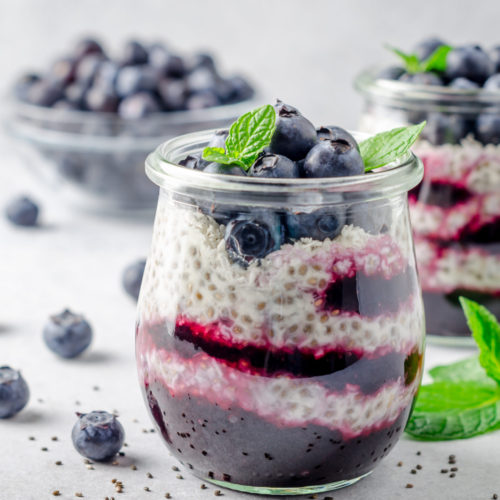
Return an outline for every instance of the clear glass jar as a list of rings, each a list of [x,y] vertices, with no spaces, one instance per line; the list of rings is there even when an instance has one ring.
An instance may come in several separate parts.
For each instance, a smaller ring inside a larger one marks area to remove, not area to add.
[[[161,188],[152,243],[139,298],[136,343],[137,364],[144,397],[160,433],[173,455],[202,479],[240,491],[270,494],[299,494],[321,492],[352,484],[372,471],[397,442],[408,419],[421,376],[424,341],[424,317],[416,271],[407,204],[407,192],[419,182],[423,173],[422,164],[413,154],[377,173],[333,179],[270,179],[209,174],[176,166],[186,155],[201,151],[211,137],[211,131],[178,137],[162,145],[147,158],[146,173]],[[307,230],[313,237],[299,238]]]
[[[425,307],[427,331],[435,342],[470,345],[472,339],[457,297],[462,295],[478,301],[489,308],[496,316],[500,315],[500,93],[477,90],[459,90],[446,87],[419,86],[401,82],[376,79],[377,70],[370,70],[358,76],[355,85],[364,97],[364,107],[359,129],[369,133],[428,120],[421,139],[412,150],[424,162],[424,181],[409,194],[410,210],[420,279]]]

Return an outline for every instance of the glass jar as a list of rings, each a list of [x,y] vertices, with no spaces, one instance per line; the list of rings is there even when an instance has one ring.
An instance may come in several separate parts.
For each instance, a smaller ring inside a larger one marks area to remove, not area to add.
[[[176,165],[187,155],[199,152],[207,144],[212,132],[201,132],[169,140],[147,158],[146,173],[160,188],[152,245],[139,297],[136,342],[137,365],[145,400],[160,433],[173,455],[203,480],[240,491],[270,494],[300,494],[326,491],[354,483],[371,472],[396,443],[405,428],[420,381],[424,343],[424,317],[416,271],[407,204],[407,192],[419,182],[423,173],[422,165],[413,154],[377,173],[331,179],[270,179],[209,174]]]
[[[458,298],[462,295],[477,301],[488,307],[496,316],[500,315],[500,93],[477,90],[459,90],[446,87],[419,86],[401,82],[376,79],[377,70],[368,70],[357,78],[355,85],[364,97],[364,107],[359,129],[369,133],[427,120],[421,139],[412,149],[424,163],[424,181],[409,193],[410,209],[420,279],[425,307],[427,330],[434,342],[470,345],[472,341]]]

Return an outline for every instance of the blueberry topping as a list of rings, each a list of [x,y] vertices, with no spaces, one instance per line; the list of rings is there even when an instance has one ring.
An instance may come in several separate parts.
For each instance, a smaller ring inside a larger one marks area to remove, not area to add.
[[[183,160],[179,161],[179,165],[191,169],[195,170],[198,169],[198,165],[201,158],[201,154],[197,154],[193,155],[189,155],[185,158]]]
[[[122,276],[122,283],[125,290],[129,296],[136,300],[138,299],[146,264],[146,259],[140,259],[128,265],[124,270]]]
[[[437,37],[430,37],[423,40],[415,46],[412,51],[419,59],[419,60],[423,61],[427,59],[441,46],[447,43]]]
[[[380,201],[373,201],[368,205],[361,203],[350,204],[347,213],[347,224],[351,224],[360,227],[370,234],[376,235],[385,233],[389,230],[392,223],[392,210],[390,205],[388,202]]]
[[[43,338],[48,348],[58,355],[64,358],[73,358],[79,355],[90,345],[92,338],[92,328],[83,316],[72,313],[70,310],[66,309],[61,313],[50,317],[43,330]]]
[[[467,135],[469,131],[467,122],[462,116],[455,114],[447,115],[437,112],[428,114],[427,119],[427,123],[421,135],[423,139],[427,140],[434,145],[438,145],[447,143],[451,144],[455,144]]]
[[[220,129],[222,130],[217,130],[211,138],[207,145],[207,147],[217,148],[221,148],[225,149],[225,142],[227,137],[229,133],[229,130],[225,129]]]
[[[500,116],[493,114],[488,113],[484,113],[478,116],[477,123],[477,135],[480,141],[484,144],[493,144],[497,145],[500,144]]]
[[[12,223],[19,226],[35,226],[37,223],[39,212],[39,208],[32,200],[25,196],[14,198],[6,207],[6,218]]]
[[[232,175],[241,176],[245,176],[246,174],[242,168],[237,165],[228,165],[212,162],[207,165],[203,170],[204,172],[214,174]]]
[[[339,235],[345,223],[345,210],[341,207],[329,207],[310,212],[304,212],[288,213],[286,216],[287,239],[294,241],[303,238],[312,238],[319,241],[323,241],[327,238],[332,239]]]
[[[250,170],[250,175],[255,177],[276,178],[299,178],[299,168],[297,163],[284,156],[275,154],[265,154],[260,156],[252,166]]]
[[[341,140],[346,142],[359,151],[359,146],[357,142],[353,136],[349,132],[342,128],[337,126],[324,126],[317,129],[317,136],[319,140],[324,140],[337,141]]]
[[[121,101],[118,107],[118,114],[123,118],[129,120],[135,120],[143,118],[153,113],[156,113],[162,111],[160,105],[155,97],[151,94],[147,92],[140,92],[127,97]]]
[[[450,82],[448,86],[451,88],[453,88],[461,90],[473,90],[479,88],[478,84],[466,78],[462,77],[459,77],[454,79]]]
[[[148,61],[148,53],[144,46],[139,42],[135,40],[127,41],[123,48],[123,52],[120,58],[120,61],[123,66],[136,65],[146,64]]]
[[[488,78],[485,82],[483,86],[485,90],[492,91],[496,91],[500,90],[500,73],[496,73]]]
[[[276,129],[271,141],[270,147],[270,151],[275,154],[279,154],[287,157],[294,161],[303,159],[311,149],[315,145],[317,141],[316,131],[313,124],[299,113],[298,109],[278,101],[275,107],[277,112]]]
[[[322,140],[315,146],[310,151],[306,157],[303,168],[306,177],[333,177],[359,175],[364,174],[364,164],[359,152],[352,144],[341,139],[336,141],[328,140]]]
[[[113,458],[120,450],[124,442],[125,434],[123,427],[115,416],[105,411],[93,411],[86,414],[78,414],[78,419],[72,430],[72,439],[74,446],[79,453],[87,458],[97,461],[107,461]]]
[[[416,85],[420,85],[439,86],[443,85],[443,81],[434,73],[427,72],[425,73],[413,73],[415,74],[408,73],[404,73],[399,79],[399,81]]]
[[[258,259],[263,258],[272,252],[279,249],[283,239],[283,233],[280,218],[275,213],[261,211],[247,214],[243,214],[230,221],[226,227],[225,238],[226,249],[230,258],[235,262],[245,266],[254,259]]]
[[[398,66],[389,66],[391,67],[382,68],[377,75],[377,79],[398,80],[405,72],[404,68]]]
[[[10,418],[22,410],[28,402],[30,393],[27,383],[19,372],[7,366],[0,366],[0,418]]]
[[[467,45],[469,46],[457,47],[449,52],[447,58],[447,65],[445,73],[446,77],[450,80],[460,77],[466,78],[481,85],[490,75],[493,69],[493,65],[487,53],[477,46]]]

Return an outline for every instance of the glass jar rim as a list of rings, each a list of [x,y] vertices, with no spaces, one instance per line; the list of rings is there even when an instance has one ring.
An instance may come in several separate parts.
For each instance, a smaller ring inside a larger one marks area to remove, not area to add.
[[[160,187],[169,190],[184,192],[186,187],[199,192],[236,193],[243,199],[246,195],[253,196],[257,194],[270,200],[274,197],[277,200],[309,193],[321,193],[321,200],[312,201],[313,205],[324,205],[338,202],[339,193],[350,193],[350,200],[383,198],[407,192],[418,184],[423,176],[423,167],[421,161],[411,152],[372,173],[346,177],[318,178],[265,178],[207,173],[178,165],[179,161],[188,155],[200,152],[207,144],[215,130],[207,130],[183,135],[167,141],[162,144],[146,158],[146,172],[149,178]],[[356,138],[364,134],[354,133]],[[307,202],[311,204],[311,197]]]
[[[442,86],[420,85],[394,80],[376,78],[383,67],[375,66],[362,71],[354,80],[354,87],[363,95],[407,109],[418,109],[435,106],[450,113],[454,112],[463,113],[467,112],[476,113],[489,108],[500,108],[500,92],[486,90],[482,88],[474,89],[459,89]]]

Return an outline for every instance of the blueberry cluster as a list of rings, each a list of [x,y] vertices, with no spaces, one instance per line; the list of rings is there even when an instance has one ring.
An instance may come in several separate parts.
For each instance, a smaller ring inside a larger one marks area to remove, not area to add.
[[[348,131],[336,126],[317,128],[294,107],[279,101],[275,104],[276,118],[276,129],[269,144],[247,171],[237,165],[228,165],[205,161],[201,153],[190,155],[180,162],[181,166],[209,173],[269,178],[326,178],[364,175],[365,167],[356,140]],[[278,249],[285,243],[292,243],[303,238],[310,238],[320,241],[337,238],[345,224],[354,224],[373,234],[386,232],[391,222],[391,209],[385,202],[372,203],[369,210],[356,204],[343,204],[341,199],[339,204],[314,210],[274,212],[262,209],[255,209],[247,213],[233,211],[229,208],[212,204],[200,207],[202,211],[213,217],[217,222],[226,226],[225,233],[226,250],[233,261],[245,266],[255,259],[259,259]],[[228,130],[220,130],[215,133],[208,143],[209,147],[224,148]]]
[[[18,99],[36,105],[61,109],[116,113],[124,119],[139,119],[151,113],[169,111],[194,110],[243,101],[251,97],[254,91],[247,81],[238,75],[226,79],[220,75],[211,54],[198,53],[183,57],[173,52],[162,43],[146,45],[134,39],[125,43],[119,56],[113,59],[105,51],[99,42],[88,37],[77,43],[69,54],[54,61],[45,74],[25,74],[15,85],[15,94]]]
[[[432,71],[409,73],[401,66],[391,66],[383,69],[377,76],[381,79],[396,80],[415,85],[442,86],[454,89],[475,92],[485,91],[492,92],[500,92],[500,44],[487,51],[478,45],[471,44],[455,47],[447,54],[445,67],[443,71]],[[469,135],[484,144],[500,144],[500,114],[495,110],[477,115],[477,113],[447,113],[423,110],[418,112],[412,111],[408,112],[408,119],[410,123],[418,123],[427,119],[427,125],[422,134],[423,138],[436,145],[447,143],[455,144]],[[426,60],[440,47],[447,44],[442,40],[434,36],[423,40],[414,47],[411,53],[417,56],[420,61]]]

